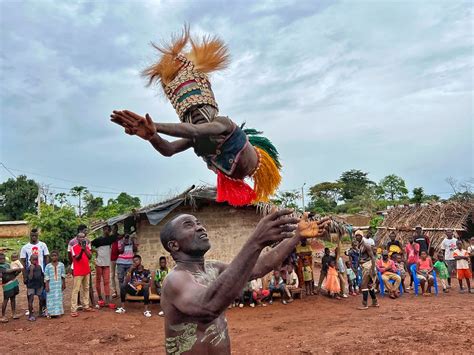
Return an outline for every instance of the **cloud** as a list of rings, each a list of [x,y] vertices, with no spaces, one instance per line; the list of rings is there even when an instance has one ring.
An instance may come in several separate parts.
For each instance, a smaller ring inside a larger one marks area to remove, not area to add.
[[[228,43],[232,56],[231,68],[211,76],[222,114],[264,131],[279,148],[285,165],[283,189],[335,179],[345,170],[355,168],[370,171],[373,181],[393,172],[405,177],[410,187],[423,186],[430,193],[446,191],[445,177],[454,176],[463,179],[473,177],[473,68],[471,23],[474,11],[468,2],[355,2],[242,1],[227,3],[216,1],[173,2],[169,1],[99,2],[26,1],[21,3],[2,1],[0,111],[1,117],[0,148],[1,160],[12,167],[129,191],[162,194],[183,189],[201,180],[212,184],[216,179],[190,151],[172,158],[161,157],[143,141],[125,135],[107,119],[113,109],[127,108],[140,113],[149,112],[156,121],[177,122],[176,115],[159,90],[147,88],[139,73],[157,55],[148,43],[166,39],[188,22],[196,34],[218,34]]]

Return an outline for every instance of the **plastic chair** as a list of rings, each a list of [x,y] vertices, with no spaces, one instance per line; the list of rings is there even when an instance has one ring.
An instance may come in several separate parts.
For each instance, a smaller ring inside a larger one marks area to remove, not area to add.
[[[413,264],[410,269],[414,282],[414,287],[415,295],[418,296],[418,289],[420,285],[420,281],[418,278],[416,270],[416,264]],[[433,286],[435,290],[435,295],[438,296],[438,290],[437,275],[435,270],[433,270],[432,273],[432,275],[434,279]]]
[[[385,287],[381,272],[379,271],[377,271],[378,281],[379,279],[380,293],[383,298],[385,295]],[[403,295],[403,287],[401,283],[399,287],[400,295]],[[389,282],[393,284],[395,283],[395,280],[390,280]],[[396,274],[400,276],[400,272],[398,270]]]

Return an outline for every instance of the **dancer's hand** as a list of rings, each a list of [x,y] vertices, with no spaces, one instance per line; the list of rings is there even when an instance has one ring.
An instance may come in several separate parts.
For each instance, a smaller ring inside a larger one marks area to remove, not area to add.
[[[125,133],[132,135],[136,135],[145,140],[150,140],[156,134],[156,129],[152,119],[149,114],[144,117],[127,110],[122,111],[113,111],[113,114],[111,116],[111,121],[125,128]]]
[[[286,238],[290,238],[295,236],[295,232],[297,228],[296,224],[299,222],[299,218],[292,217],[288,216],[293,213],[293,210],[286,209],[274,212],[261,219],[252,235],[251,235],[250,239],[254,240],[261,248]]]

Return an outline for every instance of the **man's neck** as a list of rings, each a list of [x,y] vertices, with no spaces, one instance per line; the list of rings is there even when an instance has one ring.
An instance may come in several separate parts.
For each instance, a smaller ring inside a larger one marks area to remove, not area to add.
[[[205,261],[204,256],[193,256],[184,254],[179,256],[175,259],[177,265],[185,268],[191,271],[204,271],[204,269]]]

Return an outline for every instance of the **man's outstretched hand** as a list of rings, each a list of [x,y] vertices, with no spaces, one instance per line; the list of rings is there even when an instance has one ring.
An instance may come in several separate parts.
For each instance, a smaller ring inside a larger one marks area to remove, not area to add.
[[[114,111],[111,115],[111,121],[125,128],[125,133],[132,135],[136,135],[145,140],[150,140],[155,135],[156,129],[151,117],[147,113],[145,117],[144,117],[137,114],[133,112],[126,110],[121,111]]]
[[[251,237],[260,247],[264,247],[270,245],[283,239],[293,237],[297,228],[298,218],[289,216],[294,212],[290,209],[285,209],[274,212],[261,219]]]

